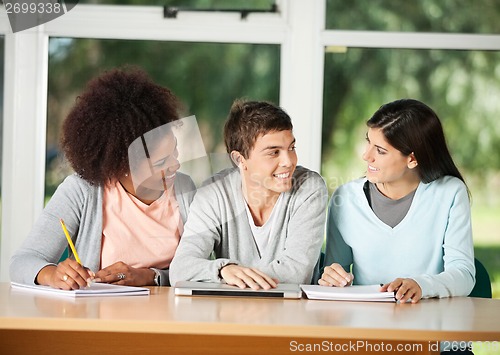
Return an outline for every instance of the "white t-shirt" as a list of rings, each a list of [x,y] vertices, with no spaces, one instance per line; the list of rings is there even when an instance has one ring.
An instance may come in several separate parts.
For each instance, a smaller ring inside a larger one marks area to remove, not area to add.
[[[260,255],[262,257],[263,253],[264,253],[270,239],[274,235],[272,234],[275,224],[277,214],[281,207],[282,198],[283,194],[281,193],[272,210],[271,214],[266,222],[261,226],[256,226],[252,215],[247,203],[245,203],[248,218],[252,233]]]

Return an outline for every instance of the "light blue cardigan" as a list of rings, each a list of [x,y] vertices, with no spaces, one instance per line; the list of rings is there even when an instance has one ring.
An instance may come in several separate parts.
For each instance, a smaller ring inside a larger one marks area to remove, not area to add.
[[[11,258],[10,269],[10,275],[11,281],[27,284],[34,284],[36,276],[43,267],[57,263],[67,246],[67,242],[60,225],[59,218],[63,219],[72,238],[83,265],[97,273],[100,266],[103,214],[102,216],[103,188],[92,185],[74,174],[69,176],[60,184],[20,248]],[[185,222],[190,204],[196,191],[194,184],[189,176],[177,172],[174,184],[177,199],[182,220]],[[161,279],[163,285],[168,285],[168,270],[161,270],[162,274]]]
[[[346,184],[337,189],[330,200],[327,224],[327,240],[324,266],[335,262],[340,263],[347,271],[353,264],[354,284],[376,284],[389,282],[399,277],[413,278],[420,286],[425,297],[467,296],[473,288],[475,281],[474,252],[471,226],[470,203],[465,185],[458,178],[446,176],[427,184],[420,183],[417,189],[408,213],[396,227],[392,228],[381,221],[374,213],[368,204],[363,188],[366,179],[359,179]]]

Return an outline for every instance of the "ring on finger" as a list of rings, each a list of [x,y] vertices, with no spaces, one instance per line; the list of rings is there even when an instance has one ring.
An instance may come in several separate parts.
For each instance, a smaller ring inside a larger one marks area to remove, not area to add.
[[[62,278],[62,280],[66,282],[68,279],[68,275],[65,274]]]
[[[119,273],[115,276],[117,276],[119,280],[122,280],[126,278],[126,275],[123,273]]]

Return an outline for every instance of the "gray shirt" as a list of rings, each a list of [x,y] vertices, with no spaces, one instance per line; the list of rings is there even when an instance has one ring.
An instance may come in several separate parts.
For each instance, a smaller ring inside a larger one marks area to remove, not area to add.
[[[298,165],[294,173],[291,191],[284,192],[281,207],[277,213],[274,230],[264,253],[260,257],[249,223],[245,208],[245,202],[242,192],[241,174],[237,168],[226,169],[205,182],[197,192],[190,209],[190,214],[180,243],[170,267],[170,280],[172,285],[181,280],[220,282],[219,271],[223,266],[231,263],[249,267],[254,267],[283,283],[310,283],[314,266],[318,259],[324,238],[325,211],[328,195],[325,183],[320,175]]]
[[[41,269],[48,265],[56,265],[68,244],[59,222],[61,217],[64,221],[83,265],[96,273],[100,267],[103,214],[103,187],[91,185],[75,174],[69,176],[61,183],[36,222],[20,248],[11,258],[10,269],[10,275],[11,281],[27,284],[35,284],[36,277]],[[195,193],[195,187],[190,177],[178,172],[174,184],[176,196],[182,220],[186,222],[189,206]],[[163,285],[168,285],[168,270],[161,270],[161,281]]]
[[[383,222],[393,228],[402,221],[408,212],[414,197],[416,190],[397,200],[392,200],[381,193],[373,183],[369,183],[370,188],[371,206],[376,216]]]

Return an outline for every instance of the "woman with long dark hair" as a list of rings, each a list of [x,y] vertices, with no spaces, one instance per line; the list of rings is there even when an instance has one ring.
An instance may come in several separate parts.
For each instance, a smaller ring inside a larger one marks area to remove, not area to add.
[[[339,187],[331,198],[328,212],[326,249],[320,285],[341,287],[353,284],[382,284],[381,291],[396,291],[396,298],[403,303],[410,300],[414,303],[423,298],[434,297],[467,296],[473,288],[475,271],[470,211],[469,191],[447,148],[442,126],[436,113],[422,102],[410,99],[402,99],[381,106],[368,121],[367,144],[363,157],[367,164],[366,176]]]

